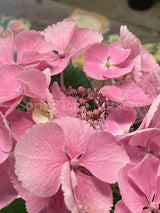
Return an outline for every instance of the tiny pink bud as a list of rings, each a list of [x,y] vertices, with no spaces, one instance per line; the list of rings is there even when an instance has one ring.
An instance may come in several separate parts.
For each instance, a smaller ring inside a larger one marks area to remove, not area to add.
[[[94,117],[97,118],[99,117],[100,113],[98,109],[95,109],[93,112]]]
[[[72,94],[73,96],[77,95],[77,93],[76,89],[72,89]]]
[[[104,112],[104,108],[102,107],[98,107],[98,112],[99,110],[100,114]]]
[[[78,88],[77,92],[78,90],[78,95],[81,96],[85,93],[86,89],[82,86],[78,87]]]

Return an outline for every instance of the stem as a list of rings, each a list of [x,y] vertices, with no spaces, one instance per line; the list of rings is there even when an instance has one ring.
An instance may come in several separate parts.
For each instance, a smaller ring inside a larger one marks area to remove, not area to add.
[[[63,72],[60,73],[60,78],[61,90],[64,92],[65,91],[64,78]]]
[[[119,195],[120,196],[121,196],[120,191],[111,185],[111,187],[112,191]]]

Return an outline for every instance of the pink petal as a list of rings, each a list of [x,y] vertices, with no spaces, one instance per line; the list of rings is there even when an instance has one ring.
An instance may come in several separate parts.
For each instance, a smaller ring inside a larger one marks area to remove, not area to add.
[[[7,30],[2,38],[1,36],[0,39],[0,65],[3,65],[12,63],[14,60],[14,41],[13,34],[11,30]]]
[[[139,55],[135,57],[134,62],[135,65],[131,73],[132,79],[133,77],[134,82],[139,83],[141,81],[142,73],[141,60],[141,56]]]
[[[60,185],[60,180],[59,180],[61,168],[63,164],[67,159],[67,158],[63,150],[64,148],[64,137],[62,129],[56,124],[52,122],[47,122],[49,123],[39,124],[34,126],[25,133],[20,139],[15,148],[16,165],[16,169],[15,171],[18,178],[22,183],[24,188],[26,188],[29,192],[33,193],[38,196],[43,197],[47,197],[53,195],[57,192]]]
[[[12,113],[7,116],[7,120],[8,120],[10,124],[10,127],[12,134],[13,137],[17,142],[21,136],[25,133],[27,129],[31,128],[34,124],[34,123],[31,117],[28,113],[20,110],[15,109]]]
[[[86,52],[84,66],[84,70],[87,74],[89,76],[93,78],[101,80],[105,80],[106,78],[110,78],[119,77],[131,71],[133,67],[133,63],[130,61],[124,61],[128,55],[128,51],[121,49],[114,44],[114,50],[111,50],[111,47],[103,43],[99,43],[95,44]],[[111,65],[108,69],[106,66],[107,59],[108,59],[110,64],[110,58],[111,58],[111,62],[115,62],[112,64],[112,63],[109,65]],[[118,48],[118,52],[122,52],[121,56],[118,60],[118,56],[121,54],[114,56]],[[121,64],[119,64],[115,63],[118,62]]]
[[[113,42],[113,43],[109,45],[109,60],[111,63],[112,64],[119,64],[126,60],[130,54],[131,50],[130,49],[126,49],[120,48],[120,43],[118,42]]]
[[[141,123],[140,129],[149,127],[150,128],[155,127],[160,128],[159,112],[160,110],[160,93],[154,100],[144,119],[143,120],[142,125]]]
[[[1,112],[0,113],[0,163],[4,162],[7,158],[9,155],[12,148],[12,139],[11,134],[7,121],[4,116],[3,116]]]
[[[149,202],[152,202],[152,199],[155,192],[155,184],[157,172],[158,171],[159,161],[157,158],[152,155],[147,155],[137,166],[130,170],[128,174],[129,176],[139,188],[147,197]],[[152,172],[147,172],[150,171]]]
[[[123,80],[119,81],[115,84],[111,86],[106,86],[104,87],[100,90],[103,95],[108,97],[112,100],[123,104],[128,106],[137,107],[149,105],[151,104],[154,98],[144,93],[144,91],[137,85],[132,82],[134,81],[128,80]]]
[[[68,116],[77,117],[78,108],[76,99],[72,97],[68,97],[70,96],[66,97],[60,100],[55,102],[56,106],[56,112],[57,118],[64,117],[64,116]]]
[[[22,95],[20,91],[20,93],[15,95],[18,96],[13,99],[8,101],[6,101],[0,104],[0,109],[3,113],[5,116],[6,117],[18,106],[23,98],[23,93]]]
[[[137,165],[140,161],[144,160],[143,159],[146,155],[147,154],[143,151],[144,150],[138,147],[133,146],[126,144],[124,144],[124,148],[126,152],[130,159],[130,165]]]
[[[151,72],[152,70],[156,71],[160,71],[160,67],[158,63],[157,63],[155,59],[148,51],[148,50],[143,47],[142,46],[140,50],[141,60],[142,70],[146,72]]]
[[[61,72],[66,68],[69,63],[70,59],[70,57],[71,56],[67,55],[65,56],[61,58],[62,57],[57,57],[55,60],[54,57],[52,61],[47,61],[48,63],[51,67],[51,74],[54,75],[55,75]]]
[[[22,187],[21,183],[18,179],[14,172],[14,169],[15,161],[14,157],[13,157],[10,162],[11,163],[10,168],[11,178],[10,176],[13,185],[16,190],[21,197],[21,198],[25,200],[25,202],[26,208],[29,213],[32,213],[39,212],[47,206],[49,201],[49,198],[42,198],[35,195],[31,193]]]
[[[48,81],[46,75],[40,71],[36,69],[30,68],[31,69],[25,70],[17,75],[16,78],[17,81],[22,85],[24,90],[24,94],[33,98],[40,98],[38,99],[46,100],[46,90],[48,90],[49,84],[48,86]]]
[[[69,51],[71,56],[74,56],[71,58],[78,58],[82,57],[90,46],[96,43],[98,43],[102,41],[103,40],[103,36],[98,32],[92,29],[84,28],[78,28],[80,29],[76,29],[71,40],[71,47]]]
[[[105,131],[107,131],[111,133],[116,135],[118,134],[122,134],[126,132],[129,132],[129,130],[132,124],[133,124],[136,119],[137,115],[136,110],[133,108],[126,107],[122,105],[119,107],[115,108],[111,109],[111,110],[108,117],[107,118],[105,125],[106,126]]]
[[[6,162],[1,164],[0,165],[0,190],[1,188],[0,193],[0,209],[1,209],[9,205],[18,195],[18,194],[15,189],[14,189],[9,176],[8,174],[7,167],[8,166]]]
[[[100,213],[104,212],[105,213],[109,213],[113,204],[112,197],[112,192],[109,184],[103,182],[92,176],[89,176],[84,174],[80,172],[76,172],[77,181],[77,185],[75,187],[75,192],[77,199],[81,202],[84,212]]]
[[[40,212],[44,210],[43,209],[48,205],[49,198],[42,198],[37,196],[33,194],[29,195],[28,195],[27,199],[25,199],[26,202],[25,203],[27,211],[30,213]],[[23,196],[22,198],[24,199]]]
[[[105,78],[103,79],[112,78],[117,78],[122,76],[132,71],[132,70],[134,66],[133,62],[128,60],[126,61],[125,61],[120,64],[115,66],[110,66],[112,67],[107,70],[106,71],[103,77]]]
[[[123,48],[127,49],[131,49],[130,58],[135,58],[138,54],[139,56],[141,45],[141,43],[139,39],[132,33],[127,29],[127,26],[123,26],[123,24],[120,28],[120,33],[121,41]]]
[[[159,143],[160,139],[160,129],[152,128],[147,128],[149,129],[145,129],[138,133],[133,136],[129,142],[129,143],[131,146],[135,146],[140,147],[138,146],[142,147],[140,148],[142,152],[147,153],[145,154],[152,152],[150,151],[154,151],[155,156],[160,156],[160,147]]]
[[[99,179],[105,182],[112,183],[116,182],[118,178],[118,176],[120,169],[126,165],[129,161],[129,159],[124,149],[116,143],[114,136],[107,132],[101,132],[99,133],[95,133],[93,134],[89,137],[87,149],[85,153],[80,160],[79,164],[83,166],[88,169],[91,173]]]
[[[142,208],[149,205],[147,201],[143,192],[141,191],[140,190],[128,176],[128,173],[132,167],[130,166],[126,166],[128,167],[124,167],[120,172],[119,180],[118,182],[120,190],[124,204],[126,205],[131,212],[138,213],[142,213]]]
[[[160,194],[159,190],[160,186],[160,176],[158,176],[156,182],[155,194],[155,198],[154,201],[158,203],[160,203]]]
[[[127,207],[121,199],[119,202],[118,200],[118,202],[115,206],[115,213],[131,213],[131,212]]]
[[[68,210],[74,213],[84,212],[82,210],[82,207],[80,201],[76,198],[75,189],[75,188],[77,184],[77,179],[74,172],[70,170],[70,167],[69,162],[67,162],[63,165],[61,173],[61,179],[62,189],[64,197],[64,201],[66,206]]]
[[[40,32],[37,32],[33,30],[29,31],[23,31],[21,32],[17,35],[15,40],[17,52],[17,62],[18,64],[25,63],[29,63],[37,60],[43,57],[43,54],[48,52],[51,48],[46,42],[43,35],[42,36]]]
[[[160,78],[159,74],[155,71],[153,69],[153,71],[148,74],[149,73],[144,73],[142,77],[141,82],[139,83],[142,87],[145,93],[149,95],[154,97],[158,96],[158,95],[160,92]]]
[[[62,128],[64,132],[65,139],[65,143],[66,153],[70,156],[71,160],[72,158],[76,158],[80,155],[85,152],[87,145],[87,141],[90,134],[94,132],[93,128],[88,124],[88,122],[78,119],[80,118],[75,118],[67,116],[66,117],[62,117],[59,119],[55,119],[55,122],[59,124]]]
[[[58,23],[51,26],[48,26],[42,33],[45,37],[46,41],[52,45],[52,50],[55,50],[59,52],[59,54],[64,54],[66,49],[69,44],[74,32],[76,28],[76,24],[75,20],[71,19],[64,19],[63,21],[59,22]]]
[[[56,81],[53,83],[51,90],[52,90],[52,93],[55,100],[61,100],[61,99],[65,98],[65,94],[61,91],[61,89]]]
[[[109,48],[106,44],[102,43],[99,43],[95,44],[88,49],[85,55],[85,59],[83,68],[87,75],[95,79],[103,80],[107,70],[105,66],[105,61],[106,63],[109,52]]]
[[[100,181],[96,178],[94,177],[88,176],[80,172],[78,172],[74,173],[74,171],[70,171],[69,163],[65,163],[67,164],[63,166],[61,179],[62,185],[62,189],[64,192],[64,197],[67,208],[72,212],[76,213],[83,212],[87,212],[98,213],[102,212],[102,211],[107,213],[111,209],[112,203],[112,193],[109,184]]]
[[[5,65],[0,67],[0,77],[1,81],[0,88],[0,102],[7,101],[15,98],[20,95],[20,91],[21,85],[17,82],[15,78],[17,74],[23,71],[23,68],[17,65]]]
[[[64,202],[64,198],[63,193],[61,189],[61,187],[56,194],[51,197],[48,205],[48,209],[47,207],[48,211],[45,213],[49,213],[47,212],[52,213],[52,212],[59,213],[70,213],[70,210],[69,212]]]

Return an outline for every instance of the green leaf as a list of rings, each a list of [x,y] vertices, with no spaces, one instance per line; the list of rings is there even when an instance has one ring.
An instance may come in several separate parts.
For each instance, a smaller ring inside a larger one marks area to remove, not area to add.
[[[25,206],[25,201],[23,199],[19,198],[18,198],[14,200],[10,205],[6,207],[1,210],[0,209],[0,213],[27,213]]]
[[[72,63],[70,61],[70,63],[64,71],[64,83],[67,89],[70,86],[72,86],[72,88],[76,89],[80,86],[82,86],[86,88],[91,88],[92,86],[89,80],[86,76],[84,72],[78,68],[73,67]],[[52,83],[51,83],[52,85],[54,81],[57,81],[59,84],[60,86],[60,74],[52,76]]]
[[[110,213],[114,213],[115,210],[115,206],[118,201],[121,200],[121,196],[117,194],[114,192],[112,192],[113,196],[113,206],[110,212]],[[117,188],[116,186],[115,188]]]

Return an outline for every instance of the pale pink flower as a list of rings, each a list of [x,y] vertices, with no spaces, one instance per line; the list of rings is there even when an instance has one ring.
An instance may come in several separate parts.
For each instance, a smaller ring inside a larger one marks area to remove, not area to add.
[[[84,67],[83,68],[89,77],[96,79],[103,80],[110,78],[114,78],[122,76],[128,73],[133,69],[134,65],[132,61],[131,60],[127,60],[129,55],[130,55],[130,49],[124,49],[120,48],[120,44],[119,42],[115,42],[109,45],[103,44],[95,44],[86,52],[85,57]]]
[[[149,105],[152,103],[155,97],[156,96],[152,96],[149,94],[145,93],[145,92],[141,87],[136,84],[131,80],[121,80],[116,83],[110,86],[104,86],[100,91],[103,95],[107,97],[113,101],[115,101],[119,103],[123,103],[125,105],[132,107],[139,107]]]
[[[25,188],[30,192],[41,197],[50,197],[56,194],[61,184],[64,193],[70,192],[65,188],[68,187],[71,191],[75,188],[76,195],[65,195],[65,202],[68,209],[71,210],[71,204],[75,206],[79,209],[81,205],[84,213],[94,206],[95,211],[100,212],[100,205],[96,206],[97,199],[104,189],[102,181],[112,183],[118,180],[118,175],[120,168],[121,168],[128,163],[128,158],[122,147],[117,144],[114,137],[108,133],[97,133],[91,134],[95,131],[86,122],[76,118],[68,117],[64,117],[51,122],[35,125],[22,136],[17,144],[15,149],[16,163],[16,168],[15,172]],[[85,201],[85,199],[82,194],[85,194],[87,185],[84,189],[79,185],[84,182],[96,192],[91,193],[90,203]],[[86,174],[77,174],[83,171],[77,171],[78,166],[87,168],[95,177],[88,177],[84,178]],[[106,197],[106,212],[109,212],[110,206],[112,204],[107,203],[107,199],[111,200],[110,193],[106,187],[106,193],[103,192],[103,201]],[[73,177],[77,186],[69,181],[69,178],[71,181]],[[65,175],[62,174],[63,168],[66,172]],[[74,201],[68,204],[70,198]],[[70,171],[70,165],[74,171]],[[94,196],[96,195],[98,196],[95,200]],[[97,191],[97,186],[100,191]]]
[[[56,54],[52,57],[48,58],[47,63],[49,63],[52,67],[52,74],[56,74],[61,72],[65,69],[69,62],[71,58],[78,58],[82,57],[88,48],[93,44],[99,42],[101,42],[103,39],[102,35],[101,35],[96,31],[92,29],[85,28],[81,28],[77,29],[76,26],[76,21],[73,19],[65,19],[62,21],[47,27],[41,34],[45,36],[45,38],[46,42],[50,44],[52,48],[52,50],[56,52]]]
[[[50,45],[49,45],[45,42],[44,37],[41,33],[33,30],[29,31],[23,31],[18,34],[14,40],[13,34],[11,30],[7,30],[4,34],[4,36],[0,38],[0,65],[12,64],[13,63],[19,64],[25,66],[23,65],[30,64],[38,64],[43,57],[46,57],[46,52],[47,54],[49,50],[50,52]],[[18,58],[14,59],[14,52],[15,48],[17,52],[17,57]]]
[[[130,164],[136,165],[138,163],[147,155],[149,154],[149,153],[154,155],[155,156],[160,159],[160,147],[159,143],[160,137],[160,129],[154,128],[147,128],[149,129],[138,130],[134,131],[132,135],[127,139],[127,136],[125,142],[123,142],[125,150],[130,158]],[[124,140],[125,136],[123,139]]]

